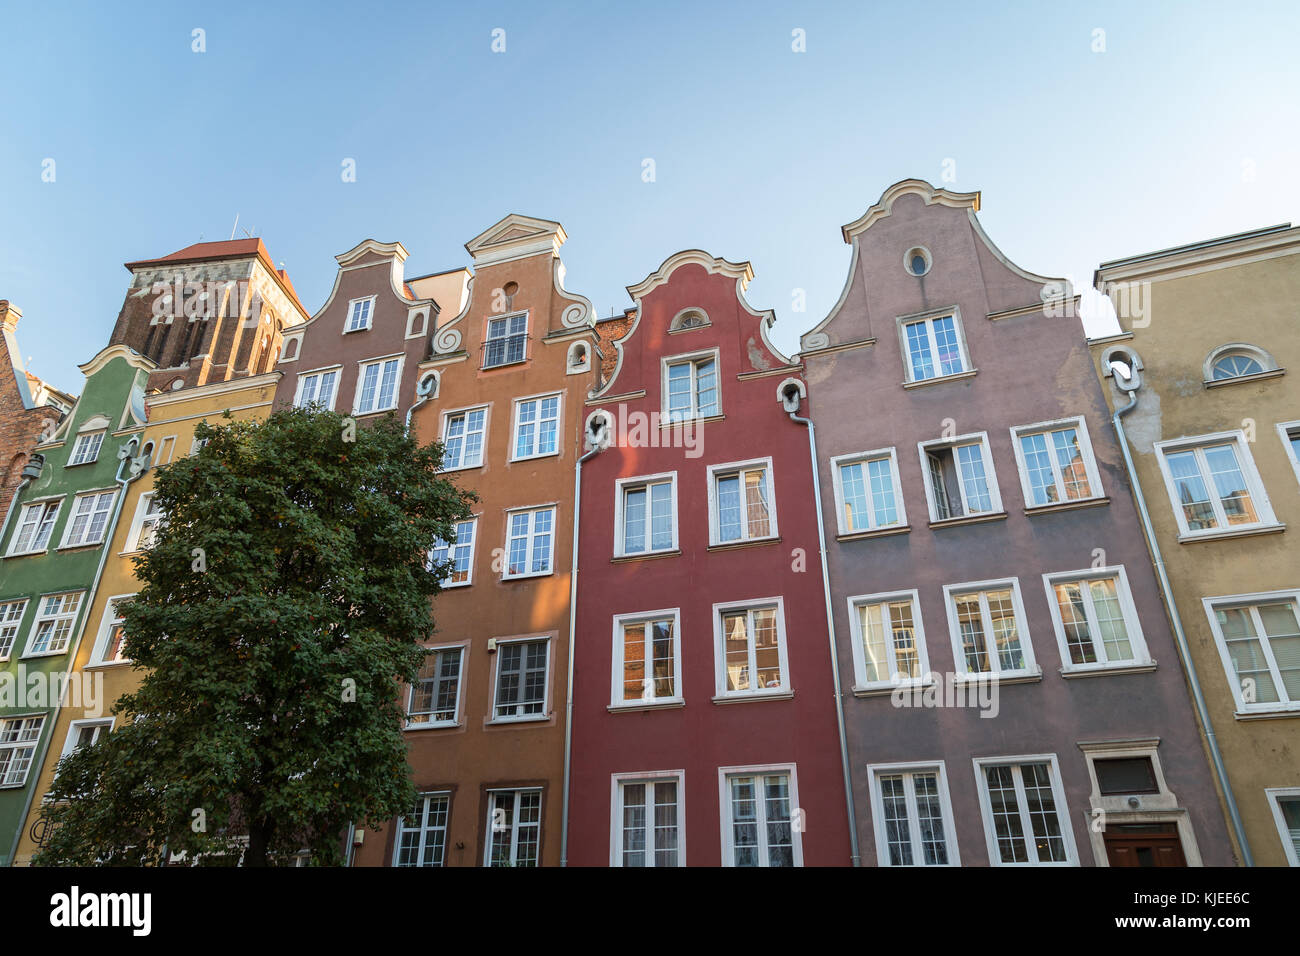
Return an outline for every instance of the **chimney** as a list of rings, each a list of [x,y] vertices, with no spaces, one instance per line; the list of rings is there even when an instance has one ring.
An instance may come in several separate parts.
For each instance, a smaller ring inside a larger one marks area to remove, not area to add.
[[[8,299],[0,299],[0,326],[6,332],[13,333],[16,329],[18,322],[22,315],[21,309],[16,306],[11,304]]]

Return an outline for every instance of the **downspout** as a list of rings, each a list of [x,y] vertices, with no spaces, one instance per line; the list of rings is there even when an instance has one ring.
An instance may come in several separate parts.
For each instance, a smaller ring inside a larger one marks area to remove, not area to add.
[[[39,754],[39,760],[34,760],[38,776],[27,796],[11,846],[15,852],[19,843],[39,785],[39,774],[44,765],[53,739],[58,717],[65,703],[71,683],[68,678],[76,664],[77,657],[89,620],[89,614],[111,549],[113,536],[124,504],[128,485],[147,469],[149,463],[133,456],[133,451],[139,447],[140,439],[139,435],[131,437],[119,453],[120,461],[115,480],[119,487],[111,519],[106,526],[99,564],[79,614],[77,635],[68,658],[69,666],[58,704],[51,714],[50,732]],[[122,477],[123,466],[129,467],[127,478]]]
[[[842,768],[849,827],[852,866],[861,867],[860,849],[856,824],[856,812],[850,772],[850,763],[847,745],[842,693],[828,565],[828,559],[815,436],[815,426],[811,419],[798,416],[796,401],[792,411],[783,396],[783,402],[792,421],[806,426],[808,432],[814,496],[825,606]]]
[[[603,427],[601,423],[596,431],[597,440],[591,449],[577,460],[575,471],[570,599],[569,642],[567,652],[567,663],[564,758],[562,798],[561,867],[567,867],[567,842],[569,826],[572,738],[572,727],[575,647],[576,641],[576,610],[580,516],[580,501],[582,465],[603,450],[603,444],[599,443],[599,436]]]
[[[1195,665],[1191,656],[1178,607],[1174,599],[1161,550],[1152,525],[1146,501],[1130,451],[1122,418],[1137,407],[1140,384],[1139,364],[1132,370],[1131,387],[1120,383],[1121,374],[1117,372],[1115,378],[1117,387],[1131,395],[1128,404],[1115,410],[1112,419],[1136,502],[1144,533],[1173,630],[1178,654],[1191,688],[1197,715],[1203,729],[1211,756],[1213,768],[1225,800],[1233,830],[1241,849],[1244,866],[1253,867],[1254,863],[1240,812],[1231,787]]]

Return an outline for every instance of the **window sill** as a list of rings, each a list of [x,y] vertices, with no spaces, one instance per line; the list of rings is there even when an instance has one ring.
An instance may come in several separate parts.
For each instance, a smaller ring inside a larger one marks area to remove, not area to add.
[[[744,703],[771,700],[792,700],[795,692],[790,691],[776,691],[764,693],[758,692],[745,692],[730,694],[717,695],[712,698],[713,703],[720,704]]]
[[[101,547],[105,542],[101,540],[97,542],[91,542],[80,544],[60,545],[55,551],[61,552],[84,550]]]
[[[49,548],[43,548],[45,549],[32,550],[20,552],[11,552],[3,556],[7,558],[29,556],[48,553]]]
[[[612,704],[607,706],[607,711],[611,713],[638,712],[685,708],[685,701],[679,697],[662,701],[632,703]]]
[[[938,529],[976,524],[1006,519],[1009,515],[1004,511],[982,513],[974,515],[930,521],[928,526],[932,529]]]
[[[970,370],[943,376],[939,376],[917,381],[910,381],[902,383],[905,389],[912,389],[959,380],[973,378],[977,373],[979,369],[970,369]]]
[[[515,574],[511,575],[503,574],[501,580],[506,581],[519,580],[550,576],[554,574],[554,570],[548,569],[549,570],[522,574]]]
[[[25,653],[19,657],[19,661],[33,659],[49,658],[63,656],[67,654],[67,648],[56,651],[35,652]]]
[[[480,367],[480,371],[492,371],[504,368],[509,368],[513,366],[523,365],[527,362],[527,358],[522,358],[515,361],[498,363],[491,365],[484,365]]]
[[[1285,372],[1286,368],[1277,368],[1247,375],[1239,376],[1227,379],[1208,381],[1202,382],[1207,389],[1259,381],[1282,376]]]
[[[661,415],[660,428],[663,429],[686,425],[700,424],[704,423],[721,421],[725,420],[725,415],[721,413],[709,416],[699,417],[691,417],[672,419],[667,418],[668,412],[661,411]]]
[[[982,674],[958,673],[953,675],[955,683],[964,684],[974,684],[983,682],[1009,685],[1022,683],[1039,682],[1043,679],[1041,670],[1035,670],[1001,674]]]
[[[1183,544],[1188,544],[1206,540],[1217,540],[1283,532],[1287,526],[1283,523],[1276,523],[1242,528],[1201,532],[1183,533],[1178,536],[1178,541]]]
[[[410,723],[404,724],[403,731],[414,732],[453,729],[463,726],[460,721],[442,721],[438,722]]]
[[[559,458],[560,452],[558,449],[553,452],[522,456],[518,457],[512,457],[507,461],[510,463],[529,461],[548,458]]]
[[[368,324],[355,328],[345,328],[342,334],[347,335],[359,332],[370,331],[372,327]]]
[[[394,405],[388,407],[366,411],[353,410],[352,417],[357,418],[361,418],[393,412],[397,410],[398,406]]]
[[[465,582],[447,583],[440,583],[440,592],[453,589],[469,587],[472,585],[472,581],[463,581]]]
[[[116,661],[93,661],[84,666],[86,670],[90,670],[111,669],[123,667],[129,667],[133,662],[129,660],[120,660]]]
[[[852,541],[911,533],[911,525],[897,525],[864,531],[844,532],[836,535],[836,540],[840,542]]]
[[[1286,718],[1300,718],[1300,702],[1280,706],[1273,710],[1247,711],[1234,711],[1234,719],[1241,721]]]
[[[1063,678],[1069,679],[1147,673],[1155,671],[1157,667],[1157,662],[1150,661],[1097,666],[1060,667],[1059,672]]]
[[[716,544],[710,544],[707,548],[708,552],[727,551],[779,543],[783,540],[779,536],[768,537]]]
[[[551,718],[550,714],[540,714],[536,715],[532,715],[512,717],[496,717],[484,722],[486,726],[500,726],[520,724],[530,724],[550,722]]]
[[[70,468],[81,467],[87,465],[95,464],[98,460],[97,458],[81,462],[64,464],[65,469]]]
[[[1028,506],[1023,510],[1026,515],[1031,516],[1108,505],[1111,501],[1106,495],[1090,498],[1038,506]]]
[[[463,471],[468,471],[480,469],[483,467],[483,463],[481,462],[474,465],[466,465],[444,468],[440,470],[439,474],[445,474]]]
[[[869,698],[891,696],[897,691],[913,692],[935,686],[933,681],[927,680],[910,680],[902,682],[886,684],[874,684],[863,686],[854,686],[851,691],[856,698]]]
[[[676,557],[682,555],[680,548],[669,549],[640,553],[621,555],[616,555],[611,559],[611,563],[616,564],[620,564],[669,557]]]

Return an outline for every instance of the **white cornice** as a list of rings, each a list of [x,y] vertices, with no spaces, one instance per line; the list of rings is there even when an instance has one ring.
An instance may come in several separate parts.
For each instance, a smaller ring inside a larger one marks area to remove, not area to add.
[[[400,242],[383,243],[372,239],[366,239],[351,249],[335,257],[340,266],[348,266],[353,264],[366,254],[373,254],[386,259],[395,257],[400,262],[404,262],[408,256],[408,252]]]
[[[738,280],[738,288],[743,292],[753,277],[752,265],[748,262],[733,263],[713,256],[699,249],[688,249],[676,253],[668,257],[658,268],[638,284],[626,287],[628,292],[634,300],[640,299],[658,287],[666,283],[673,272],[683,265],[692,264],[701,265],[711,274],[721,274]]]
[[[88,377],[98,372],[114,358],[121,358],[134,368],[148,372],[159,368],[155,362],[124,345],[118,344],[106,347],[88,362],[78,366],[84,375]]]
[[[467,242],[465,246],[477,267],[517,259],[548,252],[558,257],[560,248],[568,238],[563,227],[559,222],[514,214],[510,214]]]
[[[205,385],[158,393],[146,396],[146,402],[149,408],[172,405],[228,393],[259,388],[269,386],[274,387],[283,375],[279,370],[258,375],[210,383]]]
[[[961,193],[935,187],[923,180],[907,179],[888,187],[877,202],[873,205],[858,219],[841,227],[845,243],[851,243],[854,237],[866,230],[877,221],[891,215],[894,202],[901,196],[912,194],[921,196],[928,206],[935,203],[956,208],[969,208],[978,213],[980,206],[980,192]]]
[[[1278,229],[1274,227],[1235,238],[1217,240],[1101,264],[1094,274],[1094,287],[1102,291],[1105,283],[1138,280],[1148,282],[1167,280],[1274,258],[1300,254],[1300,227]]]
[[[383,243],[368,238],[350,250],[335,257],[340,264],[330,293],[324,305],[304,323],[300,323],[286,329],[298,332],[305,330],[329,310],[338,293],[343,274],[362,267],[356,265],[359,258],[368,253],[383,256],[390,267],[389,271],[390,287],[395,297],[409,308],[432,305],[433,299],[411,299],[404,292],[403,264],[408,254],[401,242]],[[369,265],[382,265],[384,262],[376,262]]]

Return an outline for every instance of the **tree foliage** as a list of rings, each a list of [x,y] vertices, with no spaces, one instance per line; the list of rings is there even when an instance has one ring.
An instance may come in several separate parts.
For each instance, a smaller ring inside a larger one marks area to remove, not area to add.
[[[61,761],[46,811],[50,835],[36,864],[158,864],[170,852],[205,861],[237,859],[245,840],[244,865],[267,865],[308,848],[316,864],[338,863],[348,823],[373,826],[409,810],[415,799],[401,729],[404,715],[395,684],[415,679],[433,628],[430,602],[448,568],[427,563],[434,539],[454,540],[455,520],[466,518],[473,496],[440,475],[441,445],[418,446],[393,416],[363,428],[333,412],[286,408],[263,421],[197,426],[201,451],[155,471],[155,500],[167,517],[152,548],[134,560],[141,590],[123,609],[126,654],[144,674],[138,689],[115,702],[116,730],[94,746],[79,749]]]

